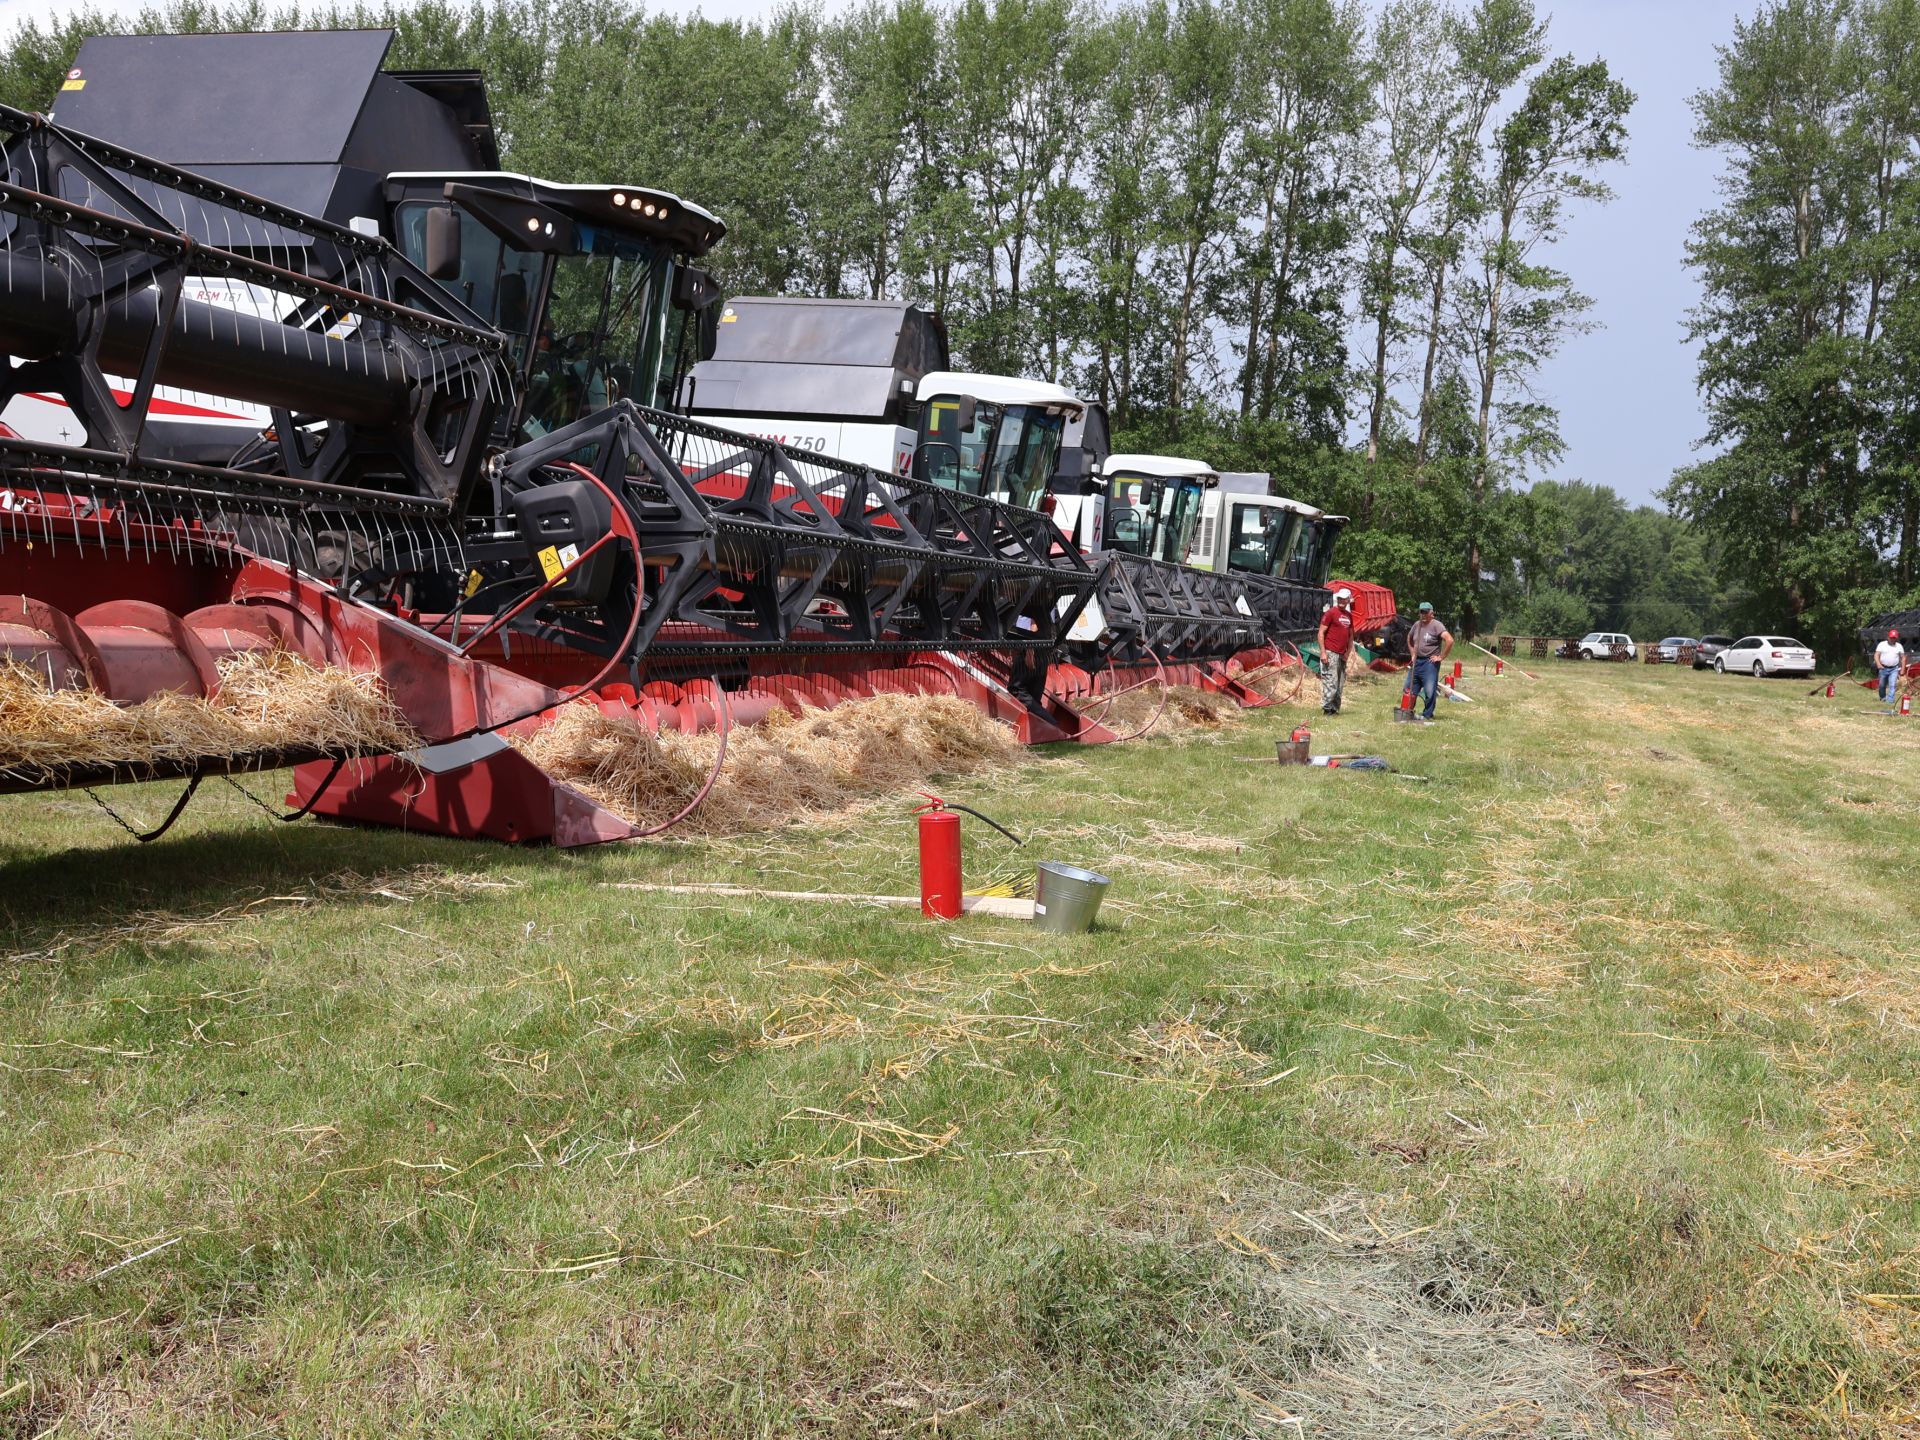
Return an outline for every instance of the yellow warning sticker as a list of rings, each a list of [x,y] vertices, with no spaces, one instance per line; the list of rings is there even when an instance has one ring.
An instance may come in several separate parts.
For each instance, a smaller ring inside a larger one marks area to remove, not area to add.
[[[464,597],[470,599],[479,591],[483,583],[482,574],[476,569],[469,571],[463,590]]]
[[[556,547],[550,546],[539,551],[537,557],[547,581],[552,582],[562,575],[565,568]]]
[[[63,82],[60,88],[64,91],[78,91],[86,89],[86,81],[82,79],[70,79]]]

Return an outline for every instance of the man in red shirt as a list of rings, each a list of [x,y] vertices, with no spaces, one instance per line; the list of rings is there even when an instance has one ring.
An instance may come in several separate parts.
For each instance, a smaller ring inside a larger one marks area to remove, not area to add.
[[[1352,648],[1354,623],[1352,591],[1344,586],[1335,592],[1332,604],[1324,611],[1319,623],[1318,642],[1321,653],[1320,675],[1323,713],[1335,716],[1341,709],[1348,656]]]

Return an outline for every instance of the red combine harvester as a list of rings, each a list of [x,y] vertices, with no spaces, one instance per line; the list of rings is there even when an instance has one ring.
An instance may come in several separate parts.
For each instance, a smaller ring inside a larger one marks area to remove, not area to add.
[[[505,742],[574,702],[683,731],[884,691],[964,695],[1033,741],[1115,739],[1066,702],[1087,671],[1060,663],[1071,640],[1110,656],[1142,643],[1123,617],[1089,630],[1082,618],[1106,574],[1041,513],[999,497],[798,451],[663,409],[715,287],[695,263],[725,234],[720,220],[678,197],[637,185],[559,185],[500,171],[482,79],[471,72],[384,72],[391,31],[90,39],[50,119],[0,107],[0,349],[14,360],[0,385],[0,651],[58,688],[88,686],[125,705],[169,691],[210,697],[233,652],[276,647],[343,670],[372,671],[424,744],[408,755],[248,754],[247,768],[296,763],[302,810],[450,835],[579,844],[633,834],[633,826],[546,775]],[[191,757],[163,764],[13,765],[0,780],[11,791],[218,772],[236,762]],[[205,100],[185,117],[172,101],[185,87]]]

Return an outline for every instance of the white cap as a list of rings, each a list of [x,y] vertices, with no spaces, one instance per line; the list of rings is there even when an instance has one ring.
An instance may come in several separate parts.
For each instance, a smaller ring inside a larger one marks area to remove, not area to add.
[[[1337,600],[1352,598],[1352,591],[1348,588],[1343,586],[1336,591],[1333,598]]]

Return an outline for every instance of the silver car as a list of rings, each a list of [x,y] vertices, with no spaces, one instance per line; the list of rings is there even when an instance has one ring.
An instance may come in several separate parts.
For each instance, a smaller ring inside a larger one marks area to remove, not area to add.
[[[1699,642],[1691,637],[1667,637],[1659,642],[1655,648],[1656,659],[1661,663],[1679,663],[1683,650],[1697,646]]]
[[[1777,636],[1746,636],[1728,646],[1715,657],[1714,668],[1719,673],[1749,673],[1758,678],[1782,674],[1808,676],[1814,672],[1816,661],[1814,652],[1795,638]]]

